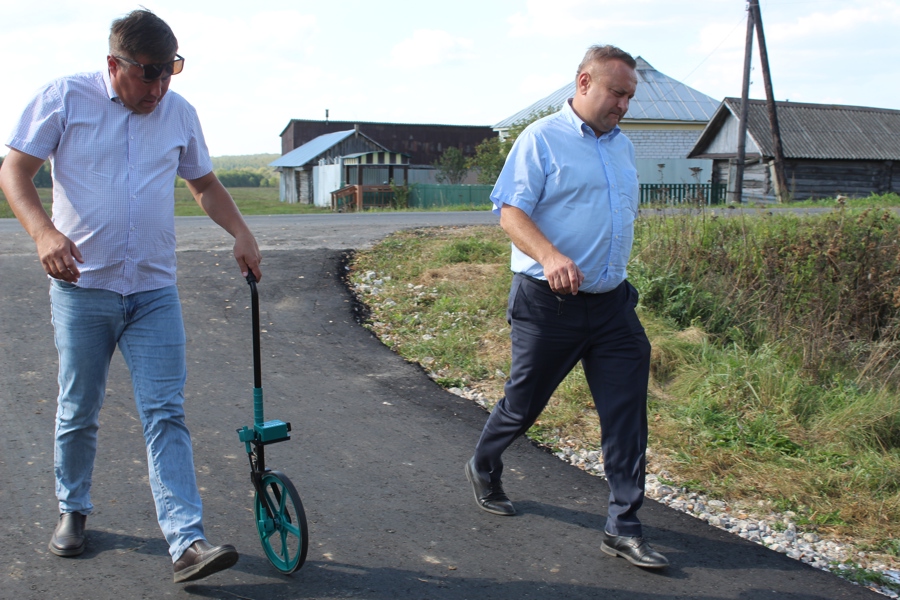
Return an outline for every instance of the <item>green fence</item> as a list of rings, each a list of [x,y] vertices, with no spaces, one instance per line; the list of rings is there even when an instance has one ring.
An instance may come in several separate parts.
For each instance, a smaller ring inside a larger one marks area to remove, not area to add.
[[[412,184],[410,188],[410,193],[408,206],[411,208],[426,209],[457,206],[483,206],[491,203],[489,196],[494,186],[486,185],[448,185],[426,184]]]
[[[656,204],[697,204],[708,205],[725,204],[727,184],[640,184],[640,203],[645,204],[649,203]]]
[[[413,184],[410,188],[408,208],[428,209],[457,206],[485,206],[491,203],[490,196],[493,186],[487,185],[459,185]],[[726,199],[726,184],[640,184],[640,204],[694,204],[711,205],[724,204]],[[364,201],[364,205],[368,207],[370,202]]]

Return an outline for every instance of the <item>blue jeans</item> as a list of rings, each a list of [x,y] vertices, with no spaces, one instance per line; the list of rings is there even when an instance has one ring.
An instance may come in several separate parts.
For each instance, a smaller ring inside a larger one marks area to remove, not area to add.
[[[204,537],[201,502],[195,476],[190,435],[184,421],[183,392],[186,376],[185,337],[180,302],[175,286],[125,296],[103,289],[86,289],[54,279],[50,287],[52,320],[59,357],[59,392],[55,436],[55,464],[56,490],[60,511],[88,514],[94,509],[89,496],[96,453],[100,410],[103,404],[110,361],[117,344],[130,371],[137,410],[141,420],[147,452],[150,484],[156,507],[158,521],[174,561],[193,542]]]

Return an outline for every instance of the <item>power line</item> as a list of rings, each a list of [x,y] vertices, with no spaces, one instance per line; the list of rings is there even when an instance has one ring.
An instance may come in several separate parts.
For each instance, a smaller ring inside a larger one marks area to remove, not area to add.
[[[690,77],[695,72],[718,50],[725,41],[727,41],[738,27],[746,22],[746,15],[743,15],[732,29],[706,57],[702,59],[698,65],[681,80],[682,82],[686,82]]]

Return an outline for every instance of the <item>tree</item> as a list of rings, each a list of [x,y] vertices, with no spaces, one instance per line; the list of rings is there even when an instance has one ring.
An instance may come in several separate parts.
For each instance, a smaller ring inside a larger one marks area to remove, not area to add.
[[[489,185],[493,185],[496,181],[505,162],[505,158],[509,151],[509,148],[504,148],[505,144],[501,142],[499,136],[483,140],[475,149],[475,155],[467,160],[467,165],[471,168],[478,169],[477,180],[479,184]]]
[[[457,185],[461,183],[466,176],[468,172],[467,160],[463,154],[457,147],[452,146],[447,148],[433,166],[437,168],[436,180],[440,183],[446,182],[452,185]]]
[[[476,147],[474,156],[467,160],[467,168],[478,169],[478,182],[487,185],[493,185],[497,179],[515,140],[528,125],[541,118],[558,112],[559,108],[551,106],[536,112],[510,126],[506,136],[501,140],[499,136],[485,139]]]

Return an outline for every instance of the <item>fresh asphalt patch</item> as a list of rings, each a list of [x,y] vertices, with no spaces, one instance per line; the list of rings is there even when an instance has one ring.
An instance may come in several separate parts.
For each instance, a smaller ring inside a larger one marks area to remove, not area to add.
[[[179,285],[188,339],[187,419],[193,438],[196,468],[204,502],[207,536],[212,543],[234,543],[242,557],[234,568],[189,585],[173,585],[171,561],[155,520],[140,424],[134,406],[128,373],[118,353],[114,359],[101,420],[100,443],[93,479],[94,513],[87,519],[87,550],[70,560],[52,555],[47,548],[57,517],[53,478],[53,433],[56,392],[56,361],[46,282],[35,257],[26,251],[0,254],[0,301],[4,308],[0,328],[0,534],[0,599],[90,598],[405,599],[691,598],[710,599],[756,599],[877,598],[881,596],[648,500],[641,512],[648,539],[672,561],[668,570],[652,573],[601,553],[599,546],[608,491],[605,481],[572,467],[523,439],[507,451],[505,485],[520,514],[498,517],[477,509],[463,470],[487,416],[480,406],[440,389],[417,367],[394,354],[354,320],[353,300],[342,281],[342,251],[281,243],[274,228],[268,237],[260,293],[265,418],[291,422],[292,440],[267,447],[267,465],[286,474],[298,488],[308,517],[310,546],[306,566],[289,577],[279,574],[266,560],[255,528],[247,456],[235,430],[253,422],[250,294],[226,249],[179,251]]]

